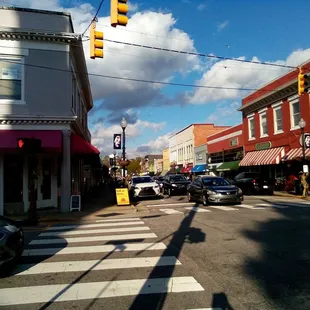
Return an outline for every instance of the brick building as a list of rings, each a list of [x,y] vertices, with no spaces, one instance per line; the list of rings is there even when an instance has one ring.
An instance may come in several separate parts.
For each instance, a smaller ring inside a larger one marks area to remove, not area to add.
[[[191,172],[194,163],[194,159],[195,153],[194,148],[198,146],[202,145],[206,143],[207,136],[214,134],[223,130],[229,128],[229,126],[216,126],[213,124],[191,124],[178,132],[174,135],[169,138],[169,147],[170,165],[176,167],[182,173],[187,173]]]
[[[298,69],[295,69],[259,89],[242,100],[242,107],[238,110],[242,111],[245,155],[239,166],[246,166],[251,171],[260,171],[270,178],[279,178],[291,174],[295,174],[302,169],[302,155],[301,130],[299,123],[302,118],[305,122],[305,126],[304,130],[305,134],[310,133],[310,123],[309,94],[297,95],[297,86]],[[301,65],[306,72],[310,72],[310,61]],[[310,149],[305,149],[307,163],[310,155]]]
[[[207,160],[208,164],[208,169],[212,171],[217,174],[221,174],[227,177],[233,177],[238,172],[239,168],[239,164],[244,155],[243,144],[244,146],[243,124],[239,124],[207,137],[207,142],[208,156]]]

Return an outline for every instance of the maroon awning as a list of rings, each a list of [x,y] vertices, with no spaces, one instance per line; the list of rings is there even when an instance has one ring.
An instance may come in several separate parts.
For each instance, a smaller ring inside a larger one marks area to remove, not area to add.
[[[182,167],[180,173],[187,174],[185,173],[190,173],[193,167],[194,166],[189,166],[185,167]]]
[[[71,135],[71,150],[72,154],[91,154],[98,155],[100,152],[97,148],[87,141],[81,137],[73,133]]]
[[[58,130],[52,131],[54,130],[0,130],[0,151],[17,151],[17,140],[22,138],[35,139],[41,139],[41,145],[42,149],[52,152],[62,152],[62,132]]]

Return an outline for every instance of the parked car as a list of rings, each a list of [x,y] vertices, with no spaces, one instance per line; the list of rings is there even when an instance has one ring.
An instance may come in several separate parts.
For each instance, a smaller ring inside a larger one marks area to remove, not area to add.
[[[210,203],[241,203],[243,200],[243,193],[241,189],[234,185],[231,185],[229,181],[224,178],[220,177],[212,176],[197,176],[193,182],[188,186],[187,191],[188,202],[197,201],[202,202],[204,206]]]
[[[274,182],[271,180],[266,179],[262,174],[254,172],[241,172],[234,178],[233,183],[235,185],[240,188],[241,188],[244,193],[249,195],[252,194],[259,194],[259,193],[272,195],[274,190]]]
[[[24,236],[23,229],[14,221],[4,216],[0,216],[0,267],[5,268],[6,263],[13,263],[17,261],[23,253],[24,247]]]
[[[186,194],[187,186],[191,183],[183,176],[185,175],[180,175],[175,174],[175,175],[167,175],[163,183],[163,190],[164,194],[166,193],[170,196],[177,193],[182,194]]]
[[[163,183],[165,179],[165,177],[161,176],[157,176],[159,177],[155,177],[153,178],[154,180],[160,187],[161,193],[163,190]]]
[[[160,196],[160,186],[155,182],[153,180],[150,176],[134,176],[136,177],[132,177],[132,178],[129,185],[129,190],[130,196],[131,198],[148,197],[156,197]]]

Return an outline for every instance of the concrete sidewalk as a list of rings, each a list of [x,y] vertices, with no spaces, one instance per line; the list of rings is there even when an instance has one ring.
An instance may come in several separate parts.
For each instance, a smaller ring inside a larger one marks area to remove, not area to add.
[[[306,200],[310,200],[310,196],[309,195],[305,197],[301,196],[302,195],[297,195],[290,193],[286,192],[274,191],[274,196],[285,197],[300,199]]]
[[[59,209],[38,210],[37,212],[40,218],[37,227],[43,227],[52,223],[63,222],[77,222],[92,221],[102,219],[106,217],[113,216],[137,216],[138,211],[140,216],[140,214],[147,215],[149,212],[145,206],[141,205],[136,206],[132,204],[128,206],[118,206],[115,202],[115,194],[114,190],[104,187],[99,197],[94,198],[89,201],[84,203],[81,211],[74,211],[65,213],[61,213]],[[18,215],[8,215],[9,218],[23,223],[27,218],[27,214],[22,214]]]

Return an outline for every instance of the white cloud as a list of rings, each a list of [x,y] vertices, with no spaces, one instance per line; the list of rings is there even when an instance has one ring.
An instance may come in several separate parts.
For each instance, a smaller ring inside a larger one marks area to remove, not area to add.
[[[148,154],[154,153],[158,154],[161,154],[163,150],[169,146],[169,137],[171,137],[173,133],[167,133],[167,134],[160,136],[156,139],[148,142],[148,143],[137,147],[137,151],[140,155],[141,153]]]
[[[227,20],[223,22],[217,25],[219,26],[217,27],[218,31],[220,31],[227,27],[229,23],[229,21]]]
[[[240,111],[239,113],[236,109],[242,105],[238,101],[234,101],[230,103],[218,104],[218,105],[215,111],[216,112],[211,113],[206,119],[206,122],[209,123],[221,124],[222,125],[224,124],[225,120],[230,120],[233,118],[240,116],[241,119]]]
[[[137,12],[139,8],[139,4],[138,3],[134,3],[130,1],[128,4],[129,13],[130,12]]]
[[[285,68],[255,64],[238,62],[231,60],[223,60],[214,64],[205,72],[200,80],[198,80],[196,84],[200,85],[218,87],[224,87],[221,89],[203,88],[199,88],[188,94],[188,102],[194,104],[204,104],[217,101],[231,99],[236,99],[244,96],[251,91],[243,91],[237,89],[244,88],[256,89],[260,87],[290,70]],[[291,53],[286,60],[278,60],[270,63],[287,65],[290,66],[295,66],[310,59],[310,49],[298,50]],[[251,61],[260,61],[257,57],[253,57]],[[238,88],[234,90],[226,88]],[[245,57],[241,57],[238,59],[245,59]]]
[[[197,6],[197,10],[202,11],[206,8],[206,4],[202,3]]]

